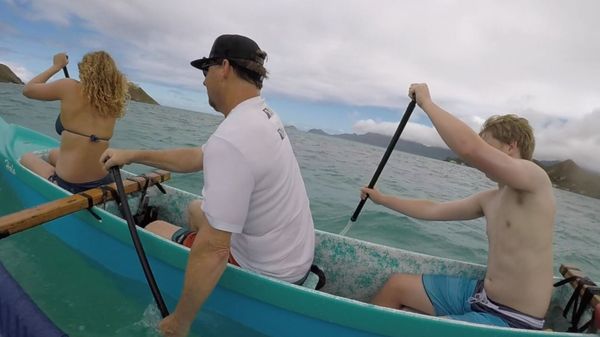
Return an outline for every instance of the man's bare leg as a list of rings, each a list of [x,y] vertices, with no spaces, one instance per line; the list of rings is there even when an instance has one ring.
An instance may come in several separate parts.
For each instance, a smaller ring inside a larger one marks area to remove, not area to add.
[[[204,214],[202,208],[201,209],[202,204],[202,200],[193,200],[188,206],[187,213],[188,211],[188,223],[190,230],[196,231],[200,231],[202,224],[199,220]]]
[[[160,220],[156,220],[148,224],[145,228],[146,229],[152,232],[170,240],[175,232],[181,228],[181,227],[172,224],[165,221]],[[199,200],[193,200],[188,206],[188,215],[189,229],[193,231],[199,231],[199,221],[197,221],[198,217],[202,214],[201,203],[203,203]]]
[[[426,293],[422,283],[422,275],[417,275],[394,273],[388,280],[375,296],[372,300],[373,304],[390,308],[403,310],[431,315],[435,314],[434,309]]]

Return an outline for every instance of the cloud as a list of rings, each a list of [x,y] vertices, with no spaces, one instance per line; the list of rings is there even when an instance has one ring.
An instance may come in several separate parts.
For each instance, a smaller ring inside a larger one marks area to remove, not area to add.
[[[600,128],[600,108],[591,113],[577,118],[565,120],[558,119],[552,120],[542,127],[538,129],[536,154],[541,158],[548,159],[556,158],[561,159],[572,159],[580,165],[600,172],[600,159],[597,154],[600,147],[600,134],[598,131]]]
[[[539,160],[560,160],[573,159],[578,165],[600,172],[600,158],[597,154],[600,147],[600,108],[591,113],[572,119],[567,119],[550,116],[534,111],[528,111],[528,119],[534,130],[536,141],[536,147],[533,157]],[[430,146],[447,147],[434,128],[423,124],[408,122],[401,138],[418,142]],[[357,121],[353,126],[353,132],[361,134],[370,132],[392,136],[398,126],[398,122],[385,122],[369,119]],[[485,119],[475,117],[467,122],[477,133]]]
[[[1,22],[0,23],[0,34],[2,34],[4,36],[15,36],[19,35],[19,34],[18,30],[8,24]]]
[[[267,65],[271,78],[264,84],[267,93],[300,100],[338,103],[347,106],[373,106],[395,108],[405,104],[407,87],[412,82],[429,82],[434,100],[476,129],[491,114],[517,113],[531,120],[537,127],[539,155],[576,156],[600,169],[600,164],[590,154],[597,150],[598,139],[577,130],[598,123],[600,104],[600,32],[597,28],[597,15],[600,11],[600,0],[579,0],[576,5],[567,0],[484,0],[467,2],[458,0],[351,2],[341,0],[269,1],[258,2],[222,0],[149,1],[137,0],[126,1],[12,0],[11,6],[21,8],[21,14],[33,21],[50,22],[63,27],[83,27],[80,39],[82,45],[92,48],[112,48],[122,53],[119,62],[135,80],[197,92],[202,86],[202,75],[188,65],[190,60],[207,55],[214,38],[223,33],[240,33],[254,38],[269,55]],[[432,129],[410,123],[405,135],[433,144],[439,143],[432,134]],[[375,129],[386,132],[393,128],[383,121],[363,120],[355,123],[355,131]]]
[[[596,29],[596,13],[600,12],[600,2],[585,0],[573,6],[567,0],[504,1],[500,2],[489,0],[467,3],[460,1],[428,1],[424,2],[382,1],[376,4],[357,2],[350,4],[341,0],[322,1],[310,0],[300,2],[278,1],[256,3],[233,1],[202,1],[149,2],[145,1],[111,2],[92,0],[80,3],[66,0],[31,0],[31,17],[68,26],[76,17],[90,30],[129,45],[129,66],[146,74],[147,78],[170,85],[198,85],[190,77],[189,60],[206,54],[214,38],[222,33],[238,32],[254,37],[270,55],[271,80],[268,89],[305,99],[337,101],[358,105],[396,106],[411,81],[428,81],[440,96],[480,104],[541,110],[559,116],[569,109],[579,115],[599,106],[600,44],[589,42],[600,40],[600,30]],[[164,77],[165,72],[170,72],[174,77]]]

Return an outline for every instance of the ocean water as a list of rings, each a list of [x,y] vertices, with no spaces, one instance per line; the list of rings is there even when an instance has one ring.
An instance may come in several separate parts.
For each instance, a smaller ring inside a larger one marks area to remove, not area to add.
[[[138,336],[157,335],[153,327],[159,319],[151,307],[152,299],[149,294],[140,295],[131,284],[79,255],[42,230],[36,229],[0,241],[0,259],[38,303],[59,325],[73,336]],[[314,221],[318,229],[338,233],[345,227],[359,200],[359,187],[369,183],[385,149],[355,142],[307,133],[288,127],[288,134],[293,144],[309,195]],[[409,218],[367,201],[359,218],[346,235],[368,241],[432,255],[478,263],[486,263],[487,246],[484,221],[429,222]],[[485,176],[475,169],[401,152],[395,150],[376,185],[385,192],[412,198],[424,198],[442,201],[465,197],[477,191],[495,186]],[[142,148],[151,149],[202,145],[222,120],[222,116],[131,102],[126,115],[118,124],[111,146],[121,148]],[[600,200],[556,189],[558,211],[555,225],[554,248],[556,275],[560,263],[577,265],[595,280],[600,280]],[[57,138],[53,129],[58,110],[57,102],[42,102],[26,99],[20,94],[21,86],[0,83],[0,116],[8,122],[22,125]],[[201,336],[257,336],[257,333],[215,314],[203,312],[200,328]],[[202,173],[174,174],[168,185],[199,194],[202,187]],[[6,214],[20,209],[13,192],[0,179],[0,214]],[[126,168],[137,173],[149,170],[140,165],[133,165]],[[93,297],[86,296],[92,287],[96,292]],[[98,319],[88,314],[93,309]],[[61,270],[59,278],[55,270]]]

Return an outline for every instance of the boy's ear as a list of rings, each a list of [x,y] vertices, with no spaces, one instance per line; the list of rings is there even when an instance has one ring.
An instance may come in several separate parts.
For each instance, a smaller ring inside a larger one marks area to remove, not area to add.
[[[518,141],[513,141],[507,145],[509,145],[509,147],[510,151],[518,151],[520,152],[517,142]]]

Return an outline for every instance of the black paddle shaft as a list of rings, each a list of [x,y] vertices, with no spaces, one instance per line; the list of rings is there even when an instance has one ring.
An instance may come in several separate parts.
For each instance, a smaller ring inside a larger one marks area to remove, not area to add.
[[[407,123],[416,105],[416,101],[412,100],[408,105],[395,133],[392,138],[371,180],[368,186],[369,188],[373,188],[379,177],[397,143],[397,142]],[[361,200],[351,218],[351,222],[355,222],[359,215],[368,197]]]
[[[68,66],[64,66],[63,69],[63,71],[65,78],[70,78],[67,67]],[[68,61],[68,56],[66,56],[66,57]]]
[[[162,297],[145,254],[143,247],[138,235],[136,225],[131,212],[124,189],[119,168],[118,166],[113,166],[110,170],[116,185],[118,194],[120,201],[120,209],[128,224],[129,229],[135,249],[143,269],[144,273],[157,305],[163,318],[170,315]]]

